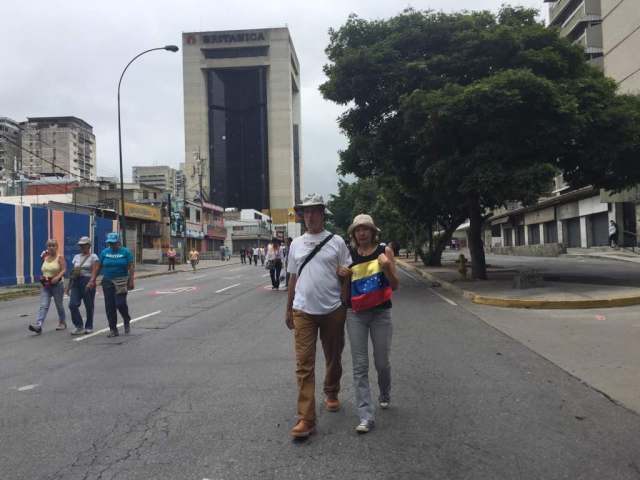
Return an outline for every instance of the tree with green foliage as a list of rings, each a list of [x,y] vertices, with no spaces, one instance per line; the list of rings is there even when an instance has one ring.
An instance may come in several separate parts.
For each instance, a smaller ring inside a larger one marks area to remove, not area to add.
[[[417,212],[429,207],[427,226],[437,217],[449,218],[454,223],[470,219],[469,243],[473,278],[487,278],[482,235],[485,214],[514,200],[530,205],[546,191],[554,175],[562,171],[572,187],[592,183],[600,187],[620,189],[640,181],[638,101],[635,97],[617,96],[615,84],[587,63],[582,50],[536,20],[536,10],[506,6],[497,15],[487,12],[438,13],[409,10],[387,20],[367,21],[352,15],[339,30],[331,30],[325,70],[328,79],[320,88],[325,98],[348,107],[338,123],[350,142],[341,155],[340,171],[362,178],[375,177],[394,180]]]

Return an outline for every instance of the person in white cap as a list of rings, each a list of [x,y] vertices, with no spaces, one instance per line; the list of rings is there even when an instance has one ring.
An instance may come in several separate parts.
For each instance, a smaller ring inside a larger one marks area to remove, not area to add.
[[[95,285],[91,283],[91,278],[96,275],[99,267],[99,259],[97,255],[91,252],[91,243],[89,237],[84,236],[79,239],[77,244],[80,248],[80,253],[75,255],[72,260],[72,269],[69,276],[69,284],[67,288],[67,293],[70,297],[69,304],[69,308],[75,329],[70,333],[73,335],[79,335],[85,333],[91,333],[93,329],[94,306],[96,290]],[[86,314],[86,322],[83,322],[82,316],[80,312],[80,303],[84,303]]]
[[[286,326],[294,332],[298,394],[297,409],[298,421],[290,433],[295,438],[306,438],[315,431],[316,418],[315,399],[315,357],[317,337],[319,333],[325,357],[326,369],[324,384],[325,406],[328,411],[334,412],[340,409],[338,397],[342,372],[341,356],[344,346],[344,327],[346,311],[341,298],[341,279],[337,272],[340,266],[348,266],[351,262],[349,251],[343,239],[326,231],[324,226],[326,210],[323,198],[315,193],[307,196],[295,209],[303,215],[307,233],[293,240],[289,249],[287,270],[290,275],[286,316]]]
[[[351,242],[351,251],[353,262],[348,269],[341,268],[338,274],[350,280],[350,294],[348,303],[351,308],[347,316],[347,330],[350,342],[353,364],[353,376],[356,410],[360,420],[355,429],[360,434],[369,432],[374,425],[374,408],[369,382],[369,361],[368,344],[371,337],[375,367],[377,372],[379,391],[379,405],[383,410],[390,407],[391,380],[390,351],[392,335],[391,308],[392,291],[398,288],[399,282],[392,249],[378,242],[379,230],[370,215],[360,214],[355,217],[348,231]]]

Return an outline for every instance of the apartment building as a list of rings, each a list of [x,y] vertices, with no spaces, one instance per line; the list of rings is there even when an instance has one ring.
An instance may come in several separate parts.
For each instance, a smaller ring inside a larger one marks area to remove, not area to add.
[[[30,176],[49,175],[68,175],[91,180],[96,179],[96,141],[92,126],[81,119],[71,116],[63,117],[28,117],[27,121],[20,124],[22,128],[22,169],[23,173]]]

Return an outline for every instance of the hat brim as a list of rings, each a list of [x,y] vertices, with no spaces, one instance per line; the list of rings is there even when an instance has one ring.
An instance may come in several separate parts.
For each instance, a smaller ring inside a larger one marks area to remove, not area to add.
[[[357,224],[353,224],[348,227],[348,231],[347,232],[349,236],[351,236],[356,228],[359,227],[366,227],[372,230],[377,233],[381,233],[381,230],[373,224],[365,223],[361,223]]]

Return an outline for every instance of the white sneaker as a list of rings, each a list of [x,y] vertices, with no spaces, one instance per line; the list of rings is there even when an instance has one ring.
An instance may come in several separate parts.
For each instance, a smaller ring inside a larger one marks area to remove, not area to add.
[[[390,407],[390,402],[388,401],[380,401],[379,404],[380,408],[383,409],[389,409]]]
[[[361,434],[368,433],[374,426],[374,422],[372,421],[362,420],[355,428],[356,432],[360,433]]]

